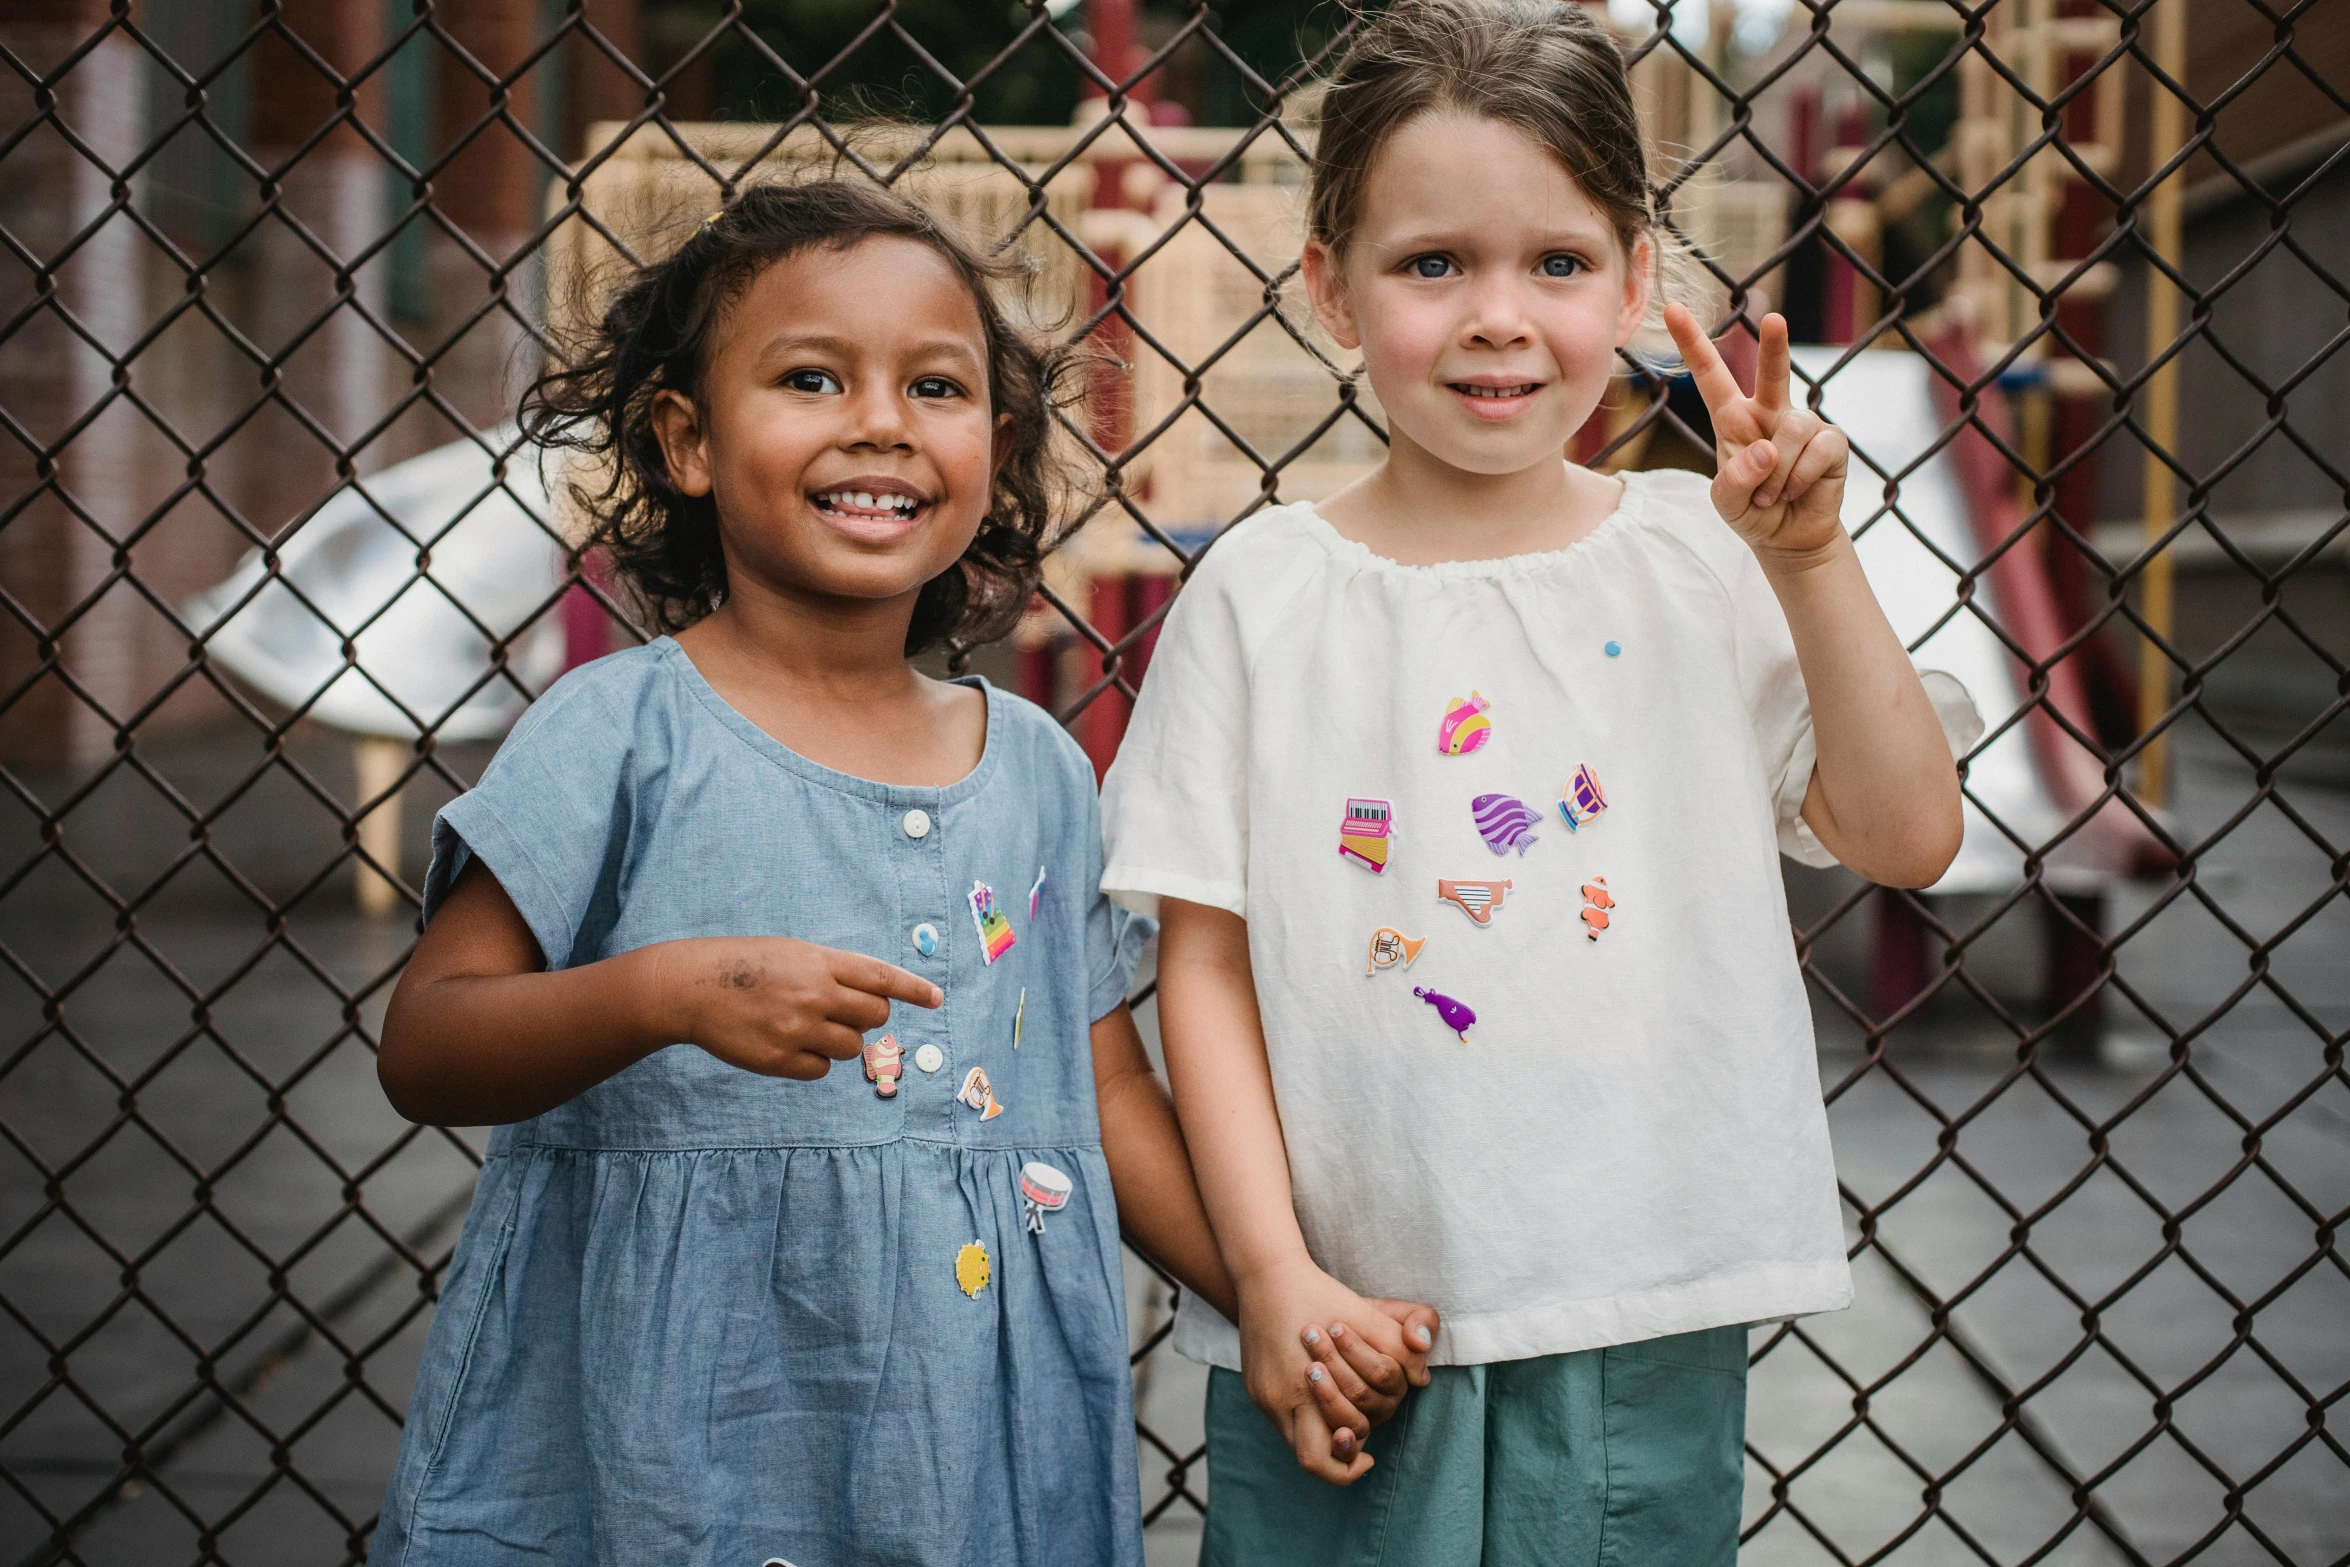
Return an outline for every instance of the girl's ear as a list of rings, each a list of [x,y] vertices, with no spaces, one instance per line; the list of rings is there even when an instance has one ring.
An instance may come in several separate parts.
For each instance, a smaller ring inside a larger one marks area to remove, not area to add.
[[[648,413],[661,448],[671,484],[684,495],[697,498],[708,495],[713,488],[708,458],[706,437],[696,404],[675,389],[663,389],[653,399]]]
[[[1645,322],[1655,285],[1658,251],[1652,236],[1644,234],[1633,245],[1629,257],[1622,304],[1616,336],[1616,346],[1620,348],[1629,344]]]
[[[1361,338],[1350,303],[1346,295],[1338,259],[1324,243],[1309,239],[1302,254],[1301,267],[1309,299],[1317,321],[1341,348],[1351,351],[1361,347]]]
[[[1012,413],[1004,412],[997,415],[992,439],[991,478],[998,474],[1011,453],[1014,438]]]

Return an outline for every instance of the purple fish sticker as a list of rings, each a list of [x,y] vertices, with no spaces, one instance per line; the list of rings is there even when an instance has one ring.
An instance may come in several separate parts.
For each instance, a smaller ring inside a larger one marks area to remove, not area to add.
[[[1495,855],[1502,855],[1513,848],[1521,855],[1538,840],[1528,829],[1541,821],[1540,815],[1517,798],[1500,794],[1487,794],[1472,799],[1471,808],[1476,826],[1488,847]]]
[[[1467,1043],[1466,1030],[1477,1022],[1476,1012],[1462,1002],[1436,991],[1415,987],[1413,994],[1435,1008],[1444,1024],[1455,1031],[1462,1042]]]

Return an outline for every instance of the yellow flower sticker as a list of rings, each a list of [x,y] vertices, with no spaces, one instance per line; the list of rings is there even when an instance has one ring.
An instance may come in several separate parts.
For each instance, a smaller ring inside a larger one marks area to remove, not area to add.
[[[956,1283],[968,1297],[976,1298],[977,1294],[989,1284],[991,1275],[989,1258],[983,1245],[976,1240],[963,1246],[958,1253],[955,1266]]]

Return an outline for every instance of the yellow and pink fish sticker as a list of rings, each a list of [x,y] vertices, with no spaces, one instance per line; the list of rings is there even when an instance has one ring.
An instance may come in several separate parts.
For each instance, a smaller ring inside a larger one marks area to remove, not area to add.
[[[1491,739],[1491,722],[1487,715],[1491,703],[1473,689],[1468,699],[1454,698],[1449,702],[1439,727],[1438,748],[1443,755],[1460,756],[1476,751]]]

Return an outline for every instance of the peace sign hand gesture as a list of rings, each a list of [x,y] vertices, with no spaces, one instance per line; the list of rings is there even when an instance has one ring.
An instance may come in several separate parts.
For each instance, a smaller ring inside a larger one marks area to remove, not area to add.
[[[1841,532],[1839,515],[1850,449],[1843,434],[1808,408],[1789,405],[1790,357],[1785,319],[1774,311],[1762,319],[1756,395],[1747,398],[1690,311],[1677,303],[1666,307],[1665,320],[1711,414],[1717,447],[1712,499],[1721,516],[1757,553],[1801,557],[1831,545]]]

